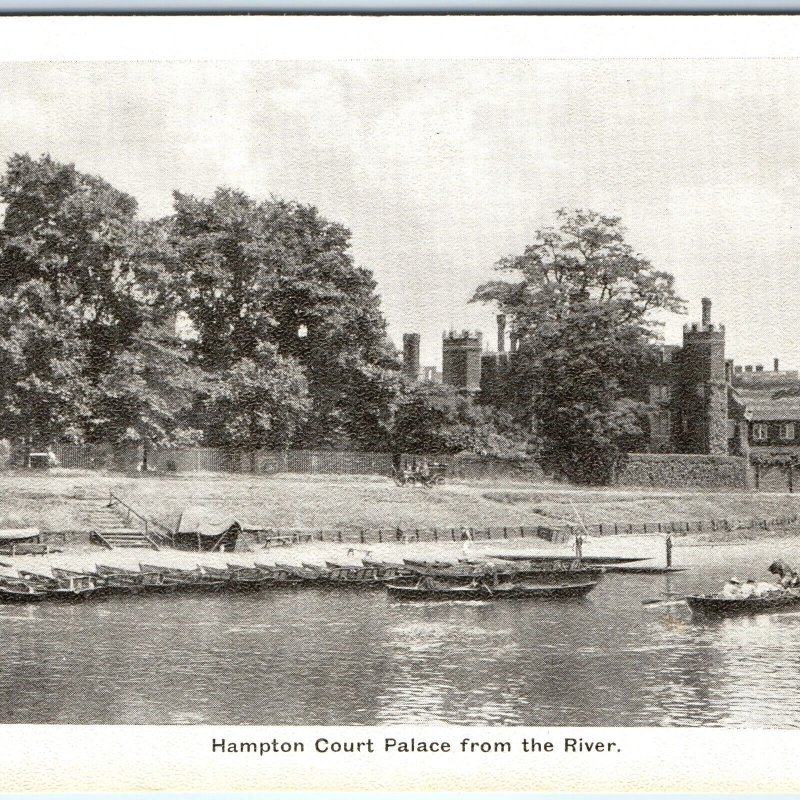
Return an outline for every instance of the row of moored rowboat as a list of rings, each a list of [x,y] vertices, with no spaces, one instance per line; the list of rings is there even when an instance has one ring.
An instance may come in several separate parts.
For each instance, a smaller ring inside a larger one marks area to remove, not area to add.
[[[511,566],[471,562],[450,563],[407,560],[400,564],[365,559],[361,565],[326,562],[324,566],[315,564],[254,564],[250,566],[229,564],[224,567],[200,566],[190,569],[141,564],[138,569],[98,564],[90,571],[78,571],[51,566],[49,574],[19,569],[17,575],[0,575],[0,602],[33,602],[41,600],[80,600],[113,594],[236,591],[256,591],[282,587],[386,588],[390,596],[400,599],[440,599],[563,598],[583,596],[595,586],[602,569],[583,566],[579,563],[515,564]]]

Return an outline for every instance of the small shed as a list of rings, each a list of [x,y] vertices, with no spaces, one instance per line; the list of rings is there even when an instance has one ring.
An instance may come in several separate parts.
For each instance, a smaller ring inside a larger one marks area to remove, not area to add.
[[[178,549],[211,552],[232,552],[235,548],[237,539],[242,530],[242,525],[237,519],[224,513],[216,512],[200,507],[188,507],[183,512],[178,523],[174,539],[174,546]]]

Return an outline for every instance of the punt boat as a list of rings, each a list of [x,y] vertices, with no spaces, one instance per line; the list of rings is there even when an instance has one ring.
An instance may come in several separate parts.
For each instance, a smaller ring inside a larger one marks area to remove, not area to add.
[[[596,582],[587,582],[557,585],[535,585],[520,583],[508,583],[492,586],[481,584],[474,586],[456,586],[436,581],[424,579],[414,586],[393,584],[387,584],[387,593],[391,598],[406,600],[435,600],[439,601],[466,600],[525,599],[567,599],[583,597],[595,587]]]
[[[487,554],[487,557],[510,561],[525,561],[544,564],[556,562],[569,563],[574,560],[575,556],[571,555],[560,556],[531,553],[514,554],[510,553],[501,554]],[[650,557],[592,556],[581,556],[581,563],[597,566],[631,563],[652,560]]]

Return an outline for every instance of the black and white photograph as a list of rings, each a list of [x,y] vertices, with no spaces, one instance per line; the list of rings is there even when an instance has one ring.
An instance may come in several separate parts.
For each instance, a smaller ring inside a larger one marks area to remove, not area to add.
[[[795,729],[800,727],[800,318],[797,301],[800,188],[800,62],[795,58],[270,58],[97,60],[0,60],[0,627],[3,633],[0,725],[363,726],[651,728]]]

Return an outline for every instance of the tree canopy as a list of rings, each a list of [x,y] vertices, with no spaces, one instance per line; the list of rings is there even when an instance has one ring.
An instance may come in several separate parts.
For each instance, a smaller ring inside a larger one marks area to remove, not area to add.
[[[3,358],[15,362],[3,383],[4,401],[9,410],[35,407],[40,418],[34,424],[22,413],[14,424],[7,419],[8,430],[25,431],[33,438],[69,431],[77,438],[129,439],[151,437],[164,440],[187,399],[177,384],[190,385],[194,382],[173,325],[175,307],[170,303],[167,278],[154,255],[152,230],[136,217],[137,201],[97,177],[81,173],[72,165],[60,164],[46,155],[36,160],[27,155],[14,155],[0,181],[0,198],[6,206],[0,237],[0,298],[5,309]]]
[[[620,218],[589,211],[560,210],[555,225],[538,230],[522,254],[501,259],[495,267],[517,279],[492,281],[477,288],[473,300],[494,303],[511,321],[512,335],[518,343],[518,358],[528,366],[517,371],[520,376],[512,402],[515,410],[536,424],[542,465],[555,473],[580,482],[603,482],[609,479],[620,450],[632,446],[643,433],[644,395],[643,374],[654,355],[652,345],[658,334],[659,323],[653,311],[683,312],[685,305],[675,292],[673,275],[657,269],[626,242]]]
[[[165,262],[181,305],[197,334],[193,347],[198,364],[211,373],[243,359],[251,359],[263,344],[273,345],[283,359],[293,360],[303,369],[312,403],[304,424],[296,430],[296,442],[327,446],[352,446],[373,449],[385,446],[399,367],[393,347],[387,339],[374,279],[368,270],[353,265],[347,228],[323,219],[315,207],[274,199],[258,202],[239,191],[222,188],[207,200],[175,192],[175,215],[163,223],[169,234]]]

